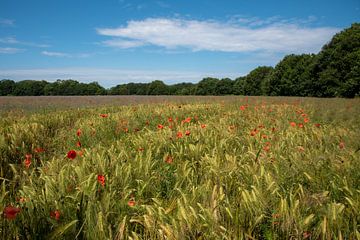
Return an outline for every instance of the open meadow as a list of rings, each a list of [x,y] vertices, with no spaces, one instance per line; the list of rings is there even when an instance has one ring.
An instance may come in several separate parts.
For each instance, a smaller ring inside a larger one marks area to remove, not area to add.
[[[0,97],[0,158],[1,164],[0,189],[0,239],[360,239],[360,99],[331,99],[286,97],[144,97],[146,96],[104,97]]]

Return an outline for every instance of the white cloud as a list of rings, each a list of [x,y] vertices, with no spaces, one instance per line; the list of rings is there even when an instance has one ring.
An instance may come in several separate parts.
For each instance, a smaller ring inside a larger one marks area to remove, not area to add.
[[[111,37],[110,40],[103,41],[104,45],[123,48],[137,47],[145,45],[152,45],[162,47],[169,49],[182,48],[187,48],[193,51],[199,51],[203,50],[212,51],[237,52],[268,51],[286,53],[313,53],[319,51],[322,45],[326,43],[340,29],[328,27],[307,27],[301,26],[302,22],[295,19],[289,20],[279,20],[279,16],[263,20],[255,18],[249,19],[242,18],[235,23],[233,20],[228,22],[189,20],[180,19],[154,18],[150,18],[140,21],[129,21],[126,26],[115,28],[98,28],[97,33],[101,35]]]
[[[0,26],[10,26],[10,27],[15,25],[15,21],[11,19],[0,19]]]
[[[81,53],[73,54],[61,52],[46,51],[42,51],[41,54],[47,56],[53,57],[57,57],[74,58],[86,58],[91,56],[91,54],[87,53]]]
[[[197,82],[206,77],[216,77],[220,78],[227,77],[235,78],[244,74],[236,73],[216,73],[206,72],[184,71],[171,71],[149,70],[139,70],[117,69],[91,68],[51,68],[49,69],[18,69],[0,70],[0,79],[11,79],[15,80],[30,79],[44,79],[49,81],[53,81],[57,79],[75,79],[84,82],[98,81],[103,87],[109,87],[124,83],[133,82],[150,82],[154,80],[161,80],[169,84],[184,82]]]
[[[58,52],[43,51],[40,53],[47,56],[58,57],[71,57],[71,55],[66,53]]]
[[[7,37],[3,38],[0,38],[0,43],[11,44],[16,44],[26,46],[34,47],[45,48],[50,47],[49,45],[45,44],[41,44],[30,42],[20,41],[18,40],[14,37]]]
[[[25,50],[23,49],[16,48],[6,47],[0,47],[0,54],[13,54],[17,53],[22,52]]]

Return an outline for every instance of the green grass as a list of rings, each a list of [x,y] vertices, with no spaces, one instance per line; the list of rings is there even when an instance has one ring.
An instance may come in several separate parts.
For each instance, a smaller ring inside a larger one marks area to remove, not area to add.
[[[0,124],[0,146],[1,174],[0,213],[9,205],[21,209],[14,219],[7,219],[5,212],[0,219],[0,239],[240,239],[360,239],[360,99],[250,98],[228,97],[213,101],[201,101],[173,102],[169,99],[149,105],[113,106],[74,108],[45,111],[2,110]],[[73,161],[66,156],[71,149],[79,152]],[[32,154],[30,168],[25,165],[26,154]],[[98,175],[105,176],[105,186],[98,181]],[[45,152],[35,152],[36,148],[43,148]],[[81,135],[77,136],[77,129],[81,129]],[[81,147],[75,145],[79,140]]]

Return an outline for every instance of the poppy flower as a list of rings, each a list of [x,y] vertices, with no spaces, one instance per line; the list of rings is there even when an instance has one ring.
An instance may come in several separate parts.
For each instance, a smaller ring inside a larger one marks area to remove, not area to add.
[[[303,128],[305,126],[301,123],[299,123],[298,126],[299,128]]]
[[[180,132],[177,132],[177,136],[178,138],[182,138],[183,136],[182,132],[178,131]]]
[[[51,211],[50,213],[50,217],[53,218],[58,221],[60,219],[60,215],[61,215],[59,210],[54,210],[56,211]]]
[[[251,137],[252,136],[255,136],[258,132],[257,128],[256,130],[255,128],[254,130],[250,132]]]
[[[139,146],[138,151],[144,151],[144,148],[140,147]]]
[[[35,148],[34,152],[35,150],[35,153],[40,153],[45,152],[45,149],[41,148]]]
[[[173,158],[169,155],[168,155],[165,160],[166,163],[171,164],[173,162]]]
[[[346,148],[345,147],[345,145],[344,141],[341,141],[339,144],[339,148],[342,149]]]
[[[246,106],[242,105],[241,107],[240,105],[240,110],[244,111],[246,108]]]
[[[186,136],[188,136],[192,133],[188,130],[186,130],[185,133]]]
[[[108,114],[100,114],[100,117],[105,118],[109,117],[108,116]]]
[[[79,128],[76,132],[76,134],[79,138],[81,136],[82,132],[81,128],[80,130]]]
[[[77,141],[76,145],[77,147],[81,147],[82,146],[80,141]]]
[[[134,199],[130,199],[128,202],[128,206],[133,207],[137,204],[136,203]]]
[[[21,209],[16,207],[11,206],[7,206],[6,208],[5,206],[3,213],[5,218],[11,220],[15,219],[17,214],[21,211]]]
[[[26,168],[28,169],[30,167],[31,163],[31,159],[25,159],[24,163]]]
[[[165,127],[161,124],[159,124],[158,123],[157,128],[161,130],[162,129]]]
[[[186,119],[181,122],[183,123],[190,123],[192,118],[190,117],[186,118]]]
[[[290,122],[290,124],[292,127],[296,127],[297,124],[294,122]]]
[[[103,175],[98,175],[97,177],[97,181],[103,186],[105,186],[105,176]]]
[[[67,154],[67,156],[68,158],[73,160],[74,159],[75,159],[77,154],[75,150],[70,150]]]
[[[201,124],[201,128],[206,128],[206,124]]]
[[[168,122],[173,122],[173,120],[170,116],[168,119]]]
[[[263,147],[263,150],[267,152],[270,150],[270,146],[268,145],[267,145]]]
[[[309,121],[309,119],[308,118],[304,118],[304,123],[308,123]]]
[[[319,128],[321,125],[322,124],[317,123],[315,124],[314,125]]]

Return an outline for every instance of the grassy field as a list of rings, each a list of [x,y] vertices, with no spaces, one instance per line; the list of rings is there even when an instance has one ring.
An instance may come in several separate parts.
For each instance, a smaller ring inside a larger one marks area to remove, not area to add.
[[[0,239],[360,239],[360,99],[333,99],[261,97],[78,97],[26,98],[0,98],[0,158],[1,162],[0,221]]]

